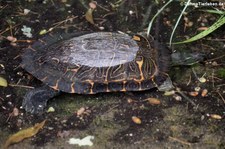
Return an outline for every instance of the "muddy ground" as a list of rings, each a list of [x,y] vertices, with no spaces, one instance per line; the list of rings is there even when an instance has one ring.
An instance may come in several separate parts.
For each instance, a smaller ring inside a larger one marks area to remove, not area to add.
[[[70,138],[83,138],[90,135],[94,137],[92,146],[82,146],[81,148],[165,148],[225,148],[225,58],[224,25],[205,38],[189,44],[175,45],[170,48],[171,52],[181,51],[203,53],[205,56],[204,60],[190,66],[171,66],[169,74],[175,87],[180,88],[182,95],[177,92],[168,96],[154,88],[149,91],[104,93],[93,95],[63,94],[50,100],[43,114],[37,115],[33,115],[24,111],[21,107],[23,96],[28,91],[43,84],[20,67],[21,55],[26,47],[45,35],[40,35],[40,31],[46,30],[52,33],[60,31],[68,32],[71,31],[118,31],[133,34],[146,31],[149,22],[156,12],[157,8],[162,7],[162,3],[156,4],[147,0],[138,1],[134,0],[109,1],[101,0],[97,0],[97,7],[93,12],[94,24],[92,24],[85,19],[85,14],[89,8],[90,1],[76,0],[37,0],[15,1],[7,0],[5,1],[0,1],[0,76],[6,79],[9,85],[6,87],[0,87],[0,144],[4,144],[9,136],[23,129],[31,127],[40,122],[47,120],[44,126],[36,135],[9,147],[13,149],[20,148],[55,148],[65,149],[74,148],[79,148],[79,145],[72,145],[68,143]],[[198,8],[189,6],[184,20],[183,18],[175,33],[174,41],[181,41],[196,34],[201,27],[208,27],[214,23],[219,17],[219,15],[201,11],[199,10],[213,8],[205,5]],[[164,43],[168,43],[174,25],[183,7],[180,3],[171,3],[161,16],[160,23],[164,25],[162,34]],[[31,28],[32,37],[28,38],[21,30],[24,25]],[[17,42],[11,42],[6,39],[7,35],[17,38]],[[156,98],[156,103],[149,103],[148,98]],[[224,12],[224,6],[212,7],[218,9]],[[190,99],[196,104],[195,106],[185,99]],[[50,112],[46,112],[51,107],[56,111]],[[27,9],[31,12],[26,13]],[[207,91],[206,95],[203,91]]]

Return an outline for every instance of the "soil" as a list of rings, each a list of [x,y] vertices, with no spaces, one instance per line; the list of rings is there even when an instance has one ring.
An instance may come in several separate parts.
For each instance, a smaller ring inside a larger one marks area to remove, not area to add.
[[[137,1],[133,0],[110,1],[98,0],[97,7],[93,12],[94,25],[85,19],[85,14],[88,10],[90,1],[76,0],[21,0],[15,1],[8,0],[0,2],[0,76],[7,80],[8,87],[0,87],[0,144],[4,144],[9,136],[43,121],[47,120],[43,128],[35,135],[8,147],[13,149],[22,148],[34,149],[38,148],[49,149],[92,148],[96,149],[113,148],[121,149],[126,148],[136,149],[141,148],[219,148],[225,148],[225,69],[225,42],[224,25],[206,37],[191,43],[170,46],[171,53],[176,51],[183,52],[204,54],[204,60],[188,66],[171,65],[169,74],[175,87],[171,94],[160,92],[155,88],[147,91],[103,93],[92,95],[82,95],[65,93],[50,100],[44,113],[37,115],[32,115],[21,108],[23,98],[27,91],[42,85],[42,83],[20,67],[21,57],[25,48],[46,35],[40,35],[40,31],[46,30],[52,33],[62,31],[111,31],[115,32],[119,31],[130,34],[146,32],[149,22],[163,4],[159,4],[146,0]],[[182,41],[197,34],[203,26],[208,27],[218,20],[219,15],[207,12],[199,11],[199,9],[209,9],[205,6],[198,8],[190,6],[175,32],[174,41]],[[158,36],[163,42],[168,43],[172,30],[183,7],[177,1],[167,7],[156,22],[165,25]],[[83,138],[87,136],[94,136],[92,147],[68,144],[69,138]],[[27,37],[21,30],[23,26],[31,27],[32,38]],[[9,36],[15,37],[18,41],[12,42],[5,38]],[[154,98],[155,103],[150,103],[149,98]],[[47,112],[49,108],[53,108],[54,112]],[[225,11],[220,5],[216,8]],[[158,30],[153,28],[151,34]],[[31,10],[28,14],[23,11]],[[194,105],[186,99],[193,101]],[[207,91],[206,95],[202,91]]]

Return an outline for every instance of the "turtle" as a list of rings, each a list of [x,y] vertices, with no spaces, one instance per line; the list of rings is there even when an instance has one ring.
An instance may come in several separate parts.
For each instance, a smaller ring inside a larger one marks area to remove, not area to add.
[[[48,100],[61,93],[61,92],[81,94],[94,94],[102,92],[112,92],[139,91],[148,90],[160,86],[168,78],[168,74],[167,74],[170,62],[170,54],[168,48],[162,44],[149,38],[137,34],[132,36],[124,33],[112,32],[78,32],[74,33],[67,33],[51,34],[39,39],[31,45],[26,48],[22,56],[21,66],[29,73],[44,83],[45,85],[30,91],[25,94],[22,106],[27,112],[36,113],[40,113],[46,105]]]

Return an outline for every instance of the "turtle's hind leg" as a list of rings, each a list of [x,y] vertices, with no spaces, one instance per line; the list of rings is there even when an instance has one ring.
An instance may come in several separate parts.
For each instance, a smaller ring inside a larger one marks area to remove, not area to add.
[[[47,101],[55,96],[59,95],[60,93],[60,91],[57,91],[47,86],[41,86],[43,87],[35,88],[35,89],[28,92],[26,94],[23,101],[22,106],[25,110],[27,112],[29,112],[33,114],[38,114],[42,113],[47,104]]]

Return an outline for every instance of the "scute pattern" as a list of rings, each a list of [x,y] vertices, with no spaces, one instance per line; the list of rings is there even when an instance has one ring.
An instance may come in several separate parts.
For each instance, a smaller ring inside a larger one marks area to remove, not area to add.
[[[149,45],[149,41],[141,37],[141,41],[135,41],[129,36],[117,33],[105,32],[100,32],[98,33],[83,33],[50,35],[36,42],[31,46],[27,48],[22,58],[22,67],[26,69],[30,73],[51,87],[57,90],[61,90],[68,93],[91,94],[100,92],[123,91],[134,91],[150,89],[162,83],[167,77],[166,71],[168,67],[167,67],[166,63],[168,63],[167,59],[168,55],[164,54],[166,49],[159,49],[156,51],[153,47]],[[101,57],[98,58],[99,62],[93,61],[98,64],[90,64],[88,61],[97,55],[93,52],[93,48],[97,52],[101,52]],[[157,65],[164,65],[164,64],[159,64],[160,55],[165,60],[165,66],[161,68]],[[79,60],[83,59],[83,62],[75,61],[72,57],[77,56]],[[106,66],[100,63],[105,60],[109,62]],[[80,54],[76,55],[76,51],[79,47]],[[117,59],[111,59],[111,55],[114,54],[113,58],[117,57]],[[123,52],[126,50],[124,58]],[[131,58],[127,54],[131,53]],[[107,54],[107,53],[111,52],[113,54]]]

